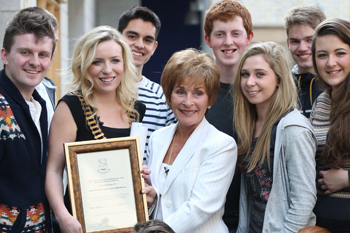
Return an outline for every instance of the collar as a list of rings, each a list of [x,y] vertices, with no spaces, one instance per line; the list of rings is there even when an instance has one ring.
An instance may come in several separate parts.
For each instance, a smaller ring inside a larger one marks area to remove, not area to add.
[[[298,65],[296,65],[292,68],[291,73],[293,74],[296,84],[300,83],[304,83],[304,82],[309,83],[313,80],[312,79],[316,78],[316,75],[308,72],[306,73],[299,74],[298,67]]]
[[[8,95],[18,104],[22,106],[22,108],[26,109],[27,111],[28,116],[30,116],[29,109],[29,107],[27,103],[20,92],[17,88],[9,78],[6,74],[4,69],[2,69],[0,75],[0,87],[1,87],[5,90],[6,90],[7,95]],[[46,108],[46,104],[45,102],[34,88],[34,92],[32,94],[32,98],[33,98],[41,104],[42,108]]]
[[[1,70],[0,79],[0,85],[8,94],[13,99],[17,102],[20,103],[20,102],[25,103],[25,101],[22,95],[17,88],[5,73],[5,69],[3,69]]]

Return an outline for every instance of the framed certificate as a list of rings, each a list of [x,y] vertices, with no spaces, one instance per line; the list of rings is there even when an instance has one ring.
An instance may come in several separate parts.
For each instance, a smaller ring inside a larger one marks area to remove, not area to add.
[[[134,225],[138,222],[144,222],[148,220],[148,213],[146,196],[140,192],[144,186],[141,170],[142,163],[139,146],[138,137],[119,138],[68,143],[64,143],[69,191],[72,208],[72,214],[81,224],[84,232],[132,232]]]

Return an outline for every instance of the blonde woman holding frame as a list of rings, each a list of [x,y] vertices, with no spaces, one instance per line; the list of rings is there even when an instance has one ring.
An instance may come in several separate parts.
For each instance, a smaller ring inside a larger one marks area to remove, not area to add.
[[[85,34],[76,44],[72,58],[71,73],[71,92],[63,97],[58,104],[51,125],[49,139],[49,152],[46,181],[46,192],[53,211],[62,232],[82,232],[81,224],[71,214],[68,191],[63,199],[62,175],[65,165],[65,160],[63,148],[63,143],[69,142],[129,136],[131,123],[135,121],[141,121],[146,107],[137,100],[137,90],[134,84],[136,77],[136,69],[133,64],[131,51],[119,32],[108,26],[99,26]],[[93,125],[87,121],[88,116],[94,119]]]

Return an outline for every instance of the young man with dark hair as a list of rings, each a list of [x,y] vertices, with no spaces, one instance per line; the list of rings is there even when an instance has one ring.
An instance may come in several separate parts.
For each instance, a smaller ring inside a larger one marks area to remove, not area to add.
[[[119,19],[118,31],[122,33],[126,41],[129,45],[132,51],[134,62],[138,72],[138,82],[134,84],[138,87],[139,95],[138,100],[146,105],[146,112],[142,122],[144,126],[148,127],[148,131],[144,156],[143,163],[147,164],[148,160],[146,152],[150,135],[156,130],[171,124],[176,123],[176,119],[172,111],[168,106],[165,99],[162,88],[159,84],[153,82],[142,75],[143,67],[154,53],[158,45],[157,39],[161,26],[158,16],[152,11],[146,7],[136,6],[124,12]]]
[[[309,119],[313,103],[316,99],[323,91],[323,90],[318,83],[315,70],[312,63],[312,55],[311,51],[312,39],[316,28],[320,23],[326,19],[326,17],[322,10],[316,5],[312,5],[308,6],[300,6],[290,9],[285,16],[285,27],[287,35],[287,40],[288,48],[296,64],[292,70],[293,77],[294,76],[301,105],[303,114]]]
[[[211,6],[205,15],[204,23],[205,39],[208,45],[212,49],[221,72],[220,81],[220,90],[216,100],[206,116],[207,120],[219,130],[233,137],[234,133],[233,128],[233,102],[232,95],[230,91],[230,86],[236,74],[238,65],[241,57],[246,48],[251,42],[253,38],[252,23],[251,15],[244,5],[235,0],[222,0]],[[223,218],[231,233],[235,233],[238,226],[239,212],[240,178],[241,179],[239,169],[236,169],[235,175],[232,182],[226,197],[225,212]]]
[[[0,151],[0,220],[0,225],[2,232],[48,232],[50,228],[50,211],[44,190],[47,157],[48,135],[48,127],[47,114],[45,102],[34,89],[43,79],[51,64],[56,45],[54,28],[49,19],[41,14],[26,12],[20,12],[15,15],[6,28],[1,55],[4,67],[0,74],[0,122],[1,126]]]

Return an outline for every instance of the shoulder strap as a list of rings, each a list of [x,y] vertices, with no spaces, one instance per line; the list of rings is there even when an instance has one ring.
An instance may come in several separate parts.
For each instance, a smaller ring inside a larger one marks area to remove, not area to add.
[[[76,94],[80,101],[83,109],[87,124],[88,124],[90,129],[96,140],[105,139],[107,138],[104,135],[104,134],[100,128],[98,123],[97,123],[95,118],[92,114],[92,112],[90,106],[86,104],[86,103],[81,93],[82,92],[77,92]]]

